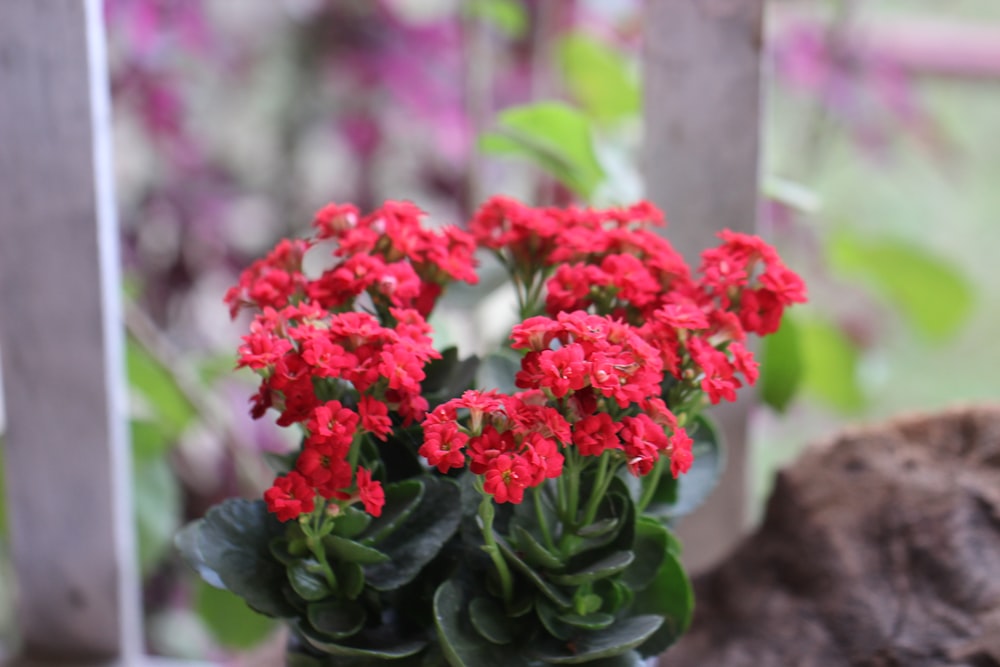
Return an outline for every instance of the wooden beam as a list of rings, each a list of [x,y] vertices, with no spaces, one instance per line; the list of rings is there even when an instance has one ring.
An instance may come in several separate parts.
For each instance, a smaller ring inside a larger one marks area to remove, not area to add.
[[[140,609],[131,520],[117,240],[110,159],[109,104],[100,0],[13,0],[0,5],[0,327],[7,420],[4,455],[11,549],[17,580],[17,615],[25,663],[119,660],[128,665],[138,656]]]
[[[764,0],[646,0],[643,72],[646,97],[644,106],[645,142],[644,169],[648,196],[664,209],[669,223],[668,238],[697,267],[699,251],[717,244],[716,233],[724,228],[747,232],[755,230],[758,204],[761,62]],[[720,486],[705,506],[680,524],[687,564],[693,571],[708,567],[724,555],[746,527],[748,498],[746,436],[748,396],[737,403],[714,407],[710,412],[719,423],[728,446],[729,462]]]

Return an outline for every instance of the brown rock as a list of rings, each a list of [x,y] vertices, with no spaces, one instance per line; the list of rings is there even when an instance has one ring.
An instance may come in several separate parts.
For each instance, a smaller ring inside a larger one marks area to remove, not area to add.
[[[1000,667],[1000,407],[976,407],[894,421],[884,425],[847,432],[808,451],[801,460],[779,475],[762,526],[719,566],[695,580],[697,607],[691,631],[659,661],[662,667],[779,667],[793,666],[922,667],[941,666]]]

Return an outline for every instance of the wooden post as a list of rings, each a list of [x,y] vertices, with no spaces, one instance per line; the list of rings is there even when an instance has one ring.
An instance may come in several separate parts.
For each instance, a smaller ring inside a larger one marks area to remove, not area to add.
[[[11,547],[17,580],[18,621],[23,644],[22,663],[115,661],[137,664],[141,618],[131,521],[118,257],[110,157],[109,108],[103,27],[100,0],[9,0],[0,5],[0,330],[8,427],[4,447]]]
[[[646,154],[644,164],[648,196],[664,209],[669,222],[668,237],[695,267],[700,250],[717,244],[716,233],[724,228],[751,233],[755,228],[758,203],[760,113],[760,71],[763,25],[763,0],[646,0],[644,61]],[[705,506],[680,524],[687,564],[695,571],[709,566],[725,554],[746,527],[748,499],[746,433],[748,399],[745,395],[739,403],[715,407],[710,412],[720,424],[728,447],[728,466],[720,486]]]

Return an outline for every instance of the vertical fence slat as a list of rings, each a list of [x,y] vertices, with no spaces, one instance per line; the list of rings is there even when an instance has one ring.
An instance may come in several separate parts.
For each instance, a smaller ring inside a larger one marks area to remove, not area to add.
[[[762,38],[763,0],[646,0],[644,60],[646,153],[644,159],[647,194],[667,212],[669,239],[695,265],[699,251],[717,243],[715,233],[724,228],[751,233],[755,227],[758,201],[758,176],[760,121],[760,57]],[[708,503],[680,526],[687,560],[692,569],[702,569],[723,555],[743,529],[747,518],[746,439],[747,397],[738,403],[712,408],[729,446],[729,463],[721,485]]]
[[[48,660],[121,660],[124,664],[136,657],[139,615],[128,500],[128,453],[124,414],[117,243],[113,213],[108,134],[107,78],[99,0],[17,0],[0,5],[0,341],[3,351],[7,428],[4,449],[11,547],[17,580],[18,620],[25,662]]]

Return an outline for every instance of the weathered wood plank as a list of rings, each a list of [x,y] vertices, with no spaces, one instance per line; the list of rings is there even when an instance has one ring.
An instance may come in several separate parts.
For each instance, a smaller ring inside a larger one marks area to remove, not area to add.
[[[748,232],[755,228],[758,203],[760,112],[760,71],[764,0],[646,0],[644,61],[646,153],[644,159],[647,193],[667,213],[669,238],[696,265],[699,251],[716,243],[715,234],[724,228]],[[720,488],[706,505],[680,526],[688,565],[698,571],[720,559],[747,525],[746,431],[748,396],[739,402],[711,410],[721,426],[729,448],[729,463]]]
[[[5,466],[11,548],[17,578],[19,623],[25,661],[129,660],[136,655],[140,614],[132,545],[119,293],[117,234],[114,223],[108,123],[109,111],[100,0],[16,0],[0,4],[0,334],[8,424],[5,440]]]

